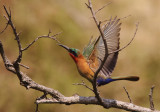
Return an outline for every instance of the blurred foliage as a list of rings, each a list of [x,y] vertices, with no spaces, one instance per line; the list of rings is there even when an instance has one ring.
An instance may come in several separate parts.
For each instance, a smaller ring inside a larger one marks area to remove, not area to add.
[[[113,3],[97,14],[98,18],[102,20],[108,19],[112,16],[124,17],[132,14],[132,16],[122,20],[121,41],[121,47],[125,45],[132,37],[135,29],[135,23],[139,21],[140,23],[138,32],[135,39],[131,45],[121,52],[120,51],[118,62],[114,72],[113,71],[113,76],[124,75],[140,75],[140,81],[135,83],[122,81],[113,83],[99,88],[103,97],[107,98],[120,100],[128,102],[129,101],[123,87],[124,86],[126,87],[134,103],[141,106],[149,107],[148,95],[151,86],[155,84],[154,97],[154,101],[156,109],[160,109],[160,99],[159,95],[160,91],[160,69],[160,53],[158,49],[160,49],[160,31],[159,33],[160,25],[159,23],[160,17],[159,13],[160,9],[159,5],[160,1],[142,0],[137,0],[133,1],[127,0],[115,0]],[[83,48],[88,42],[91,36],[97,37],[99,33],[91,17],[90,11],[86,8],[85,4],[86,0],[0,0],[0,31],[6,26],[6,22],[3,16],[5,14],[2,5],[5,5],[11,8],[13,21],[18,31],[22,31],[20,36],[23,47],[24,47],[38,36],[47,34],[50,28],[53,34],[63,31],[59,36],[59,40],[66,45],[83,50]],[[65,95],[70,96],[76,93],[83,96],[93,96],[94,94],[84,87],[72,85],[74,83],[80,82],[84,79],[86,83],[90,85],[87,81],[80,76],[77,71],[74,63],[65,50],[57,46],[56,42],[49,39],[41,39],[24,53],[22,63],[30,67],[29,71],[23,68],[22,71],[26,72],[32,79],[41,84],[56,89]],[[0,112],[33,112],[35,109],[34,100],[43,94],[34,90],[26,90],[24,87],[20,86],[17,77],[5,69],[1,58],[0,69]],[[70,106],[54,104],[48,105],[39,105],[40,112],[99,112],[107,111],[100,106],[90,105],[72,105]],[[7,55],[13,62],[17,55],[17,45],[14,39],[14,37],[10,28],[8,28],[4,33],[0,35],[0,39],[3,43]],[[98,1],[93,0],[93,5],[96,10],[109,1],[104,0]],[[115,109],[110,109],[106,112],[123,112],[123,111]]]

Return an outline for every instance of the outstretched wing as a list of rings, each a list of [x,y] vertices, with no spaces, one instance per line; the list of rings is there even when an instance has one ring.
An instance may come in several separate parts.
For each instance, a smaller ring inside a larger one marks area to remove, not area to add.
[[[85,47],[83,54],[86,58],[87,59],[90,66],[93,70],[96,70],[99,66],[104,58],[105,54],[105,48],[104,43],[101,36],[99,36],[96,40],[92,41],[90,41],[87,47]],[[113,20],[112,17],[107,24],[105,26],[103,31],[105,38],[105,39],[107,43],[108,50],[109,54],[111,52],[117,51],[115,50],[119,49],[119,43],[120,27],[121,23],[119,23],[120,19],[116,19],[118,18],[116,16]],[[115,66],[117,61],[118,56],[118,52],[115,53],[111,54],[110,54],[107,59],[101,71],[100,70],[100,74],[105,75],[108,77],[110,77],[110,75],[114,69]]]

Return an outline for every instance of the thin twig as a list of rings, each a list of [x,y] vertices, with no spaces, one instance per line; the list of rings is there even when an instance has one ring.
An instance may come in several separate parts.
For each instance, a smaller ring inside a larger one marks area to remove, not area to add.
[[[136,24],[136,28],[134,34],[132,38],[128,43],[129,44],[127,44],[123,47],[119,49],[109,53],[109,55],[117,52],[121,51],[130,45],[134,39],[138,30],[139,22]]]
[[[153,90],[155,86],[153,85],[150,90],[149,97],[150,105],[150,109],[152,110],[156,110],[154,109],[153,96]]]
[[[11,62],[7,57],[5,54],[3,46],[1,40],[0,42],[0,53],[4,63],[7,70],[13,73],[16,73],[12,63]]]
[[[104,6],[100,8],[96,11],[95,10],[95,14],[96,14],[107,6],[111,4],[113,2],[108,2],[108,3],[104,5]]]
[[[39,108],[38,110],[39,105],[37,104],[36,103],[36,108],[35,112],[39,112]]]
[[[21,83],[22,79],[22,76],[20,72],[20,68],[18,63],[20,63],[22,59],[22,53],[21,49],[22,49],[20,40],[19,35],[18,35],[15,27],[12,21],[11,12],[10,7],[9,9],[9,13],[6,7],[4,6],[3,6],[5,11],[7,15],[6,17],[5,15],[6,20],[7,20],[9,25],[10,25],[12,30],[15,37],[15,39],[18,45],[18,48],[19,54],[15,61],[13,63],[13,67],[15,71],[15,72],[17,75]]]
[[[82,83],[75,83],[72,85],[81,85],[85,87],[93,92],[94,92],[94,90],[85,84],[85,83],[82,79]]]
[[[126,88],[124,87],[123,87],[127,95],[130,102],[131,104],[132,102],[132,101],[128,92]]]
[[[15,39],[17,42],[19,50],[19,55],[15,61],[14,63],[17,64],[21,62],[22,57],[22,53],[21,49],[22,49],[20,41],[19,36],[17,33],[16,29],[12,21],[11,16],[11,11],[9,7],[9,13],[5,6],[3,6],[5,11],[7,15],[7,17],[4,17],[7,19],[8,23],[11,27],[15,36]]]
[[[48,35],[39,36],[34,40],[26,47],[23,49],[21,50],[24,51],[28,49],[28,48],[32,46],[35,42],[41,38],[50,38],[54,40],[59,44],[61,42],[55,37],[58,35],[62,33],[63,32],[60,32],[52,36],[50,36],[50,33],[52,32],[49,31]]]
[[[27,69],[29,69],[29,67],[23,64],[19,63],[18,62],[19,65]]]
[[[130,15],[123,17],[119,18],[120,20],[125,19],[131,16],[132,15]],[[110,19],[105,20],[101,21],[102,23],[110,21]],[[105,25],[104,24],[104,26],[105,26]],[[103,28],[103,27],[102,26],[102,28]]]
[[[130,15],[123,17],[119,18],[122,19],[120,20],[125,19],[129,17],[132,16],[131,13]]]
[[[8,24],[7,22],[5,27],[0,33],[1,34],[7,29],[8,25]]]

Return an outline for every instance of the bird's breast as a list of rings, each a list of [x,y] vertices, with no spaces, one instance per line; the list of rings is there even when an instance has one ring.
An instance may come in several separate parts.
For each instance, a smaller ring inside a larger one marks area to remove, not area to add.
[[[89,65],[85,59],[78,59],[77,64],[77,68],[81,76],[85,77],[86,78],[91,82],[93,81],[94,73],[91,69]]]

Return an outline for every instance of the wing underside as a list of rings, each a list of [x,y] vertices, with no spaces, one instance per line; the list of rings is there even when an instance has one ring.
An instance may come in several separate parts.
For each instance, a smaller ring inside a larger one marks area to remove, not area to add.
[[[90,41],[87,47],[84,48],[83,54],[87,59],[90,66],[94,71],[98,68],[104,58],[105,54],[105,48],[104,43],[101,36],[98,37],[98,38],[93,41]],[[119,43],[120,27],[121,23],[119,23],[120,19],[116,19],[118,18],[116,17],[113,19],[111,18],[104,27],[103,34],[104,32],[105,39],[107,43],[108,50],[109,54],[111,52],[117,51],[115,50],[119,49]],[[113,53],[108,56],[106,61],[101,71],[100,72],[101,75],[106,75],[104,76],[110,77],[111,74],[115,67],[117,60],[118,56],[118,52],[114,53]]]

